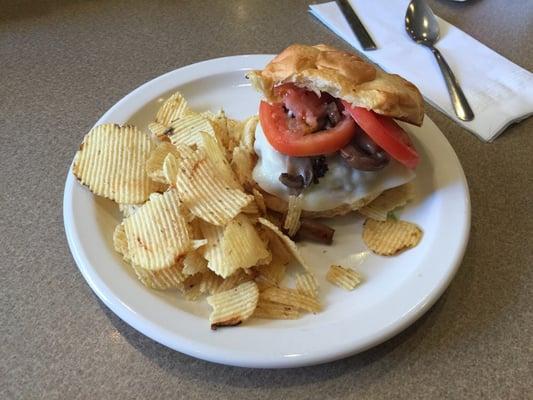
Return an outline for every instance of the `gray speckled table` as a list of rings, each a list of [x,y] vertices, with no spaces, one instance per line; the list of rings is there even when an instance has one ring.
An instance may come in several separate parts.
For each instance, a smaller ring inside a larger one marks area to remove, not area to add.
[[[532,221],[532,118],[512,127],[493,144],[484,144],[429,106],[427,112],[445,134],[461,160],[470,185],[473,211],[471,239],[461,268],[446,293],[428,313],[407,330],[382,345],[350,358],[325,365],[291,370],[249,370],[211,364],[171,351],[136,332],[111,313],[94,295],[78,271],[66,245],[62,217],[62,194],[67,168],[82,137],[104,111],[137,86],[169,70],[198,61],[231,54],[274,53],[293,42],[327,42],[347,49],[346,45],[306,13],[307,1],[102,1],[0,1],[0,224],[0,333],[0,398],[254,398],[460,398],[523,399],[533,394],[532,375],[533,348],[532,337],[533,254],[531,245]],[[533,3],[526,0],[505,1],[493,0],[472,0],[464,4],[433,0],[435,12],[526,69],[533,70]]]

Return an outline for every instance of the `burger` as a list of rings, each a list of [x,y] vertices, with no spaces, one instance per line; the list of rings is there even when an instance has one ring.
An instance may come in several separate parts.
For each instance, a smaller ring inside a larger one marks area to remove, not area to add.
[[[301,195],[301,205],[304,215],[314,217],[326,217],[345,214],[369,203],[384,191],[408,183],[414,178],[419,156],[408,135],[395,120],[421,126],[424,114],[422,97],[415,86],[399,76],[383,72],[354,54],[325,45],[310,46],[295,44],[282,51],[263,70],[251,71],[247,75],[254,87],[265,96],[259,106],[259,123],[256,130],[254,149],[258,158],[252,177],[264,194],[267,206],[276,211],[285,212],[290,195]]]

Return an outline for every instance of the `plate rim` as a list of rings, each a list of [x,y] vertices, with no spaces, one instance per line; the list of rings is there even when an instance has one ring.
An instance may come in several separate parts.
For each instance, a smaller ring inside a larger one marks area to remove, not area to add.
[[[303,354],[298,357],[281,357],[265,360],[261,360],[245,354],[237,355],[222,351],[214,352],[212,346],[189,340],[182,336],[176,343],[176,333],[154,323],[129,307],[119,298],[114,295],[112,289],[101,279],[88,262],[86,255],[78,242],[79,238],[75,230],[74,211],[72,197],[75,181],[72,172],[72,162],[69,167],[63,198],[63,215],[65,231],[69,247],[78,268],[93,291],[108,308],[131,327],[154,340],[174,350],[209,361],[229,365],[258,368],[287,368],[319,364],[350,356],[377,345],[398,334],[417,320],[438,300],[449,285],[461,264],[467,247],[471,224],[471,207],[468,183],[461,164],[453,148],[437,125],[426,114],[425,119],[435,126],[442,142],[446,145],[458,168],[458,177],[465,195],[462,203],[464,207],[464,224],[459,236],[463,239],[450,262],[451,266],[423,302],[419,302],[391,325],[386,326],[363,345],[354,346],[326,354]],[[173,89],[168,87],[157,89],[158,85],[177,74],[187,75],[196,74],[203,68],[222,63],[225,68],[217,68],[218,72],[246,71],[253,68],[244,66],[254,64],[254,68],[259,68],[275,55],[265,54],[245,54],[211,59],[192,64],[170,71],[142,84],[122,98],[104,113],[95,124],[95,126],[113,115],[132,99],[149,94],[159,93],[158,96]],[[122,123],[138,110],[131,112],[120,112],[121,118],[114,122]],[[151,100],[144,98],[139,104],[145,104]]]

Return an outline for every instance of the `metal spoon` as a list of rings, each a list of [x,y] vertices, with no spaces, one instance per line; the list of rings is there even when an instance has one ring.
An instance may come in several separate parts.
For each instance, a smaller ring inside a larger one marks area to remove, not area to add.
[[[469,121],[474,118],[474,114],[468,103],[468,102],[453,73],[441,54],[434,46],[438,40],[440,34],[438,22],[430,7],[426,4],[424,0],[412,0],[408,6],[405,18],[405,24],[407,32],[416,43],[421,44],[429,48],[436,58],[446,83],[455,112],[458,118],[464,121]]]

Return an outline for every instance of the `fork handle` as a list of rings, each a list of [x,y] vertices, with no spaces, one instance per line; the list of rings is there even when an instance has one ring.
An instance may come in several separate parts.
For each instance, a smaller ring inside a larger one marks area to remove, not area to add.
[[[436,59],[443,75],[453,106],[455,113],[460,120],[469,121],[474,118],[474,114],[465,96],[452,71],[439,50],[434,47],[430,48]]]

